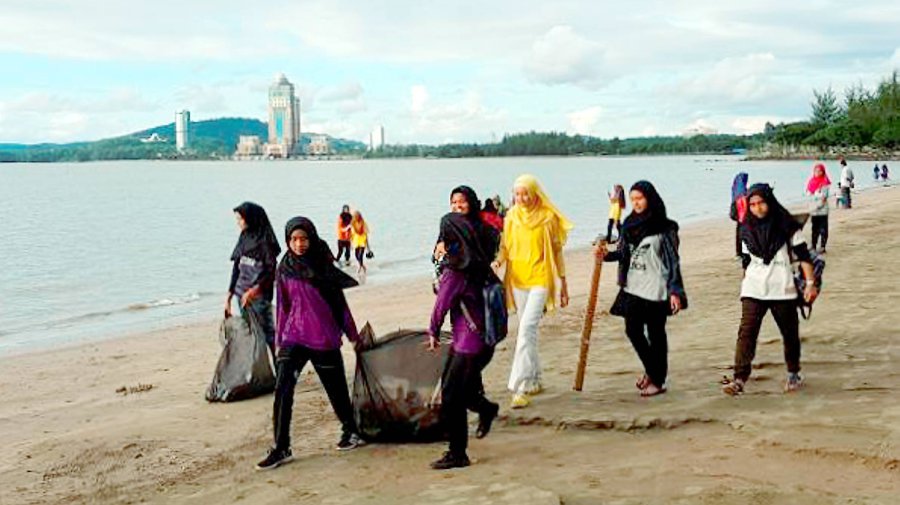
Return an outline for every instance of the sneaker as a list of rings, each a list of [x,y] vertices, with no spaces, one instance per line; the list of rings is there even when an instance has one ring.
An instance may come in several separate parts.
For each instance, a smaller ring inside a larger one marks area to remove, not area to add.
[[[365,445],[367,443],[356,433],[344,433],[339,441],[336,446],[336,449],[340,451],[345,451],[352,450]]]
[[[788,373],[786,381],[784,387],[784,392],[789,393],[798,391],[803,385],[803,380],[802,376],[798,373]]]
[[[293,460],[291,448],[282,449],[272,448],[264,459],[257,463],[255,468],[258,470],[271,470],[288,463]]]
[[[514,409],[519,409],[527,407],[531,402],[527,395],[523,394],[514,394],[511,400],[510,407]]]
[[[456,455],[448,451],[443,454],[442,458],[431,463],[430,468],[437,470],[442,470],[466,467],[470,465],[470,461],[466,454]]]
[[[481,439],[485,437],[490,432],[493,421],[495,420],[499,412],[499,404],[491,404],[490,410],[484,415],[479,415],[479,419],[478,426],[476,430],[476,438]]]

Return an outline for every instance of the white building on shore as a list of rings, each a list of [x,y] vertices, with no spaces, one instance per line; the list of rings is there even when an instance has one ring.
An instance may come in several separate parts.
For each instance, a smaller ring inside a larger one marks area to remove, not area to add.
[[[385,145],[385,140],[384,125],[379,125],[370,132],[369,141],[369,150],[372,151],[383,148]]]
[[[176,112],[174,128],[175,127],[176,148],[179,152],[183,152],[189,147],[190,139],[189,131],[190,129],[190,112],[186,110]]]

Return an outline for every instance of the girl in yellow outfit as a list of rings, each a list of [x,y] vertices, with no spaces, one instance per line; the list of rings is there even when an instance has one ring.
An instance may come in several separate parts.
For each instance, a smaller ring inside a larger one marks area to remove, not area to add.
[[[564,308],[568,303],[568,292],[565,275],[565,266],[562,250],[573,224],[554,206],[534,176],[522,175],[515,181],[514,188],[515,197],[513,206],[506,215],[500,249],[495,267],[506,264],[504,283],[509,309],[519,314],[519,326],[516,347],[508,387],[513,394],[511,407],[522,408],[530,403],[529,396],[540,392],[542,388],[540,380],[541,370],[537,346],[538,325],[544,312],[555,310],[557,291],[559,295],[559,305]]]
[[[351,227],[351,244],[354,250],[355,257],[358,263],[358,273],[363,273],[367,270],[364,264],[365,253],[369,246],[368,238],[369,232],[369,227],[361,214],[358,210],[354,210],[352,214]]]

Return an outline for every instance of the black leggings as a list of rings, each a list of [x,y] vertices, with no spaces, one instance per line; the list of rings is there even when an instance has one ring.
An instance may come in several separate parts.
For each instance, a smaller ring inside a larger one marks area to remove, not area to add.
[[[822,216],[812,216],[811,220],[812,226],[812,249],[816,249],[820,237],[821,239],[821,248],[825,250],[828,237],[828,218],[827,214]]]
[[[751,368],[755,353],[762,321],[766,313],[770,310],[782,335],[786,365],[789,372],[795,373],[800,371],[800,361],[801,345],[799,335],[799,321],[796,300],[759,300],[751,298],[742,298],[742,312],[735,355],[734,374],[735,379],[746,381],[751,375]]]
[[[467,409],[482,415],[487,415],[498,406],[489,401],[485,396],[481,373],[493,357],[493,349],[489,348],[479,354],[462,354],[451,351],[442,376],[443,388],[442,393],[441,422],[448,435],[450,452],[457,455],[465,454],[468,440]]]
[[[617,220],[613,219],[609,219],[607,227],[606,240],[608,243],[611,242],[612,234],[613,227],[615,227],[619,236],[621,233],[621,223]]]
[[[344,256],[344,261],[349,261],[351,248],[351,242],[348,240],[338,240],[338,250],[336,258],[338,260],[340,260],[342,255]]]
[[[668,349],[667,344],[667,334],[665,329],[669,308],[667,302],[658,302],[650,301],[628,294],[629,298],[627,310],[625,316],[625,327],[626,333],[644,367],[645,373],[651,382],[658,387],[662,387],[665,383],[668,369],[667,358]]]
[[[357,431],[344,370],[342,355],[339,349],[323,351],[299,345],[278,350],[276,362],[276,382],[273,418],[275,445],[276,449],[285,449],[290,447],[290,430],[294,393],[297,377],[307,363],[311,361],[321,382],[324,387],[334,411],[341,423],[343,433],[353,433]]]
[[[360,266],[364,266],[364,261],[366,248],[362,247],[357,247],[355,250],[355,257]]]

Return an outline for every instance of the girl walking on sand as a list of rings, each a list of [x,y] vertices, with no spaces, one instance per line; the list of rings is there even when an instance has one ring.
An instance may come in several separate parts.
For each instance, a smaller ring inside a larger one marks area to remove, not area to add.
[[[574,226],[552,202],[533,175],[521,175],[514,183],[514,204],[505,217],[499,252],[495,268],[506,265],[504,278],[508,307],[519,314],[519,323],[516,348],[508,384],[508,388],[512,393],[511,407],[522,408],[530,404],[530,397],[542,391],[541,368],[538,352],[538,325],[545,311],[552,312],[556,306],[556,298],[558,293],[560,307],[567,307],[569,300],[563,250],[569,232]]]
[[[831,180],[828,175],[824,164],[819,163],[815,165],[811,176],[807,183],[806,194],[810,200],[809,205],[812,229],[812,249],[817,250],[822,253],[826,253],[826,246],[828,238],[828,227],[829,205],[828,200],[830,193]],[[820,237],[821,239],[821,248],[817,249]]]
[[[277,294],[276,381],[273,411],[274,445],[267,456],[255,466],[261,470],[273,469],[292,460],[290,433],[294,394],[297,378],[307,363],[311,362],[327,394],[332,407],[342,426],[342,434],[336,448],[340,450],[350,450],[364,444],[355,424],[340,348],[342,334],[355,343],[359,341],[357,329],[342,289],[357,286],[357,282],[334,265],[334,258],[327,244],[320,239],[312,222],[304,217],[295,217],[288,221],[285,228],[285,237],[288,247],[277,268]]]
[[[370,231],[367,223],[359,210],[354,210],[352,214],[351,226],[352,240],[352,245],[358,265],[358,273],[362,275],[367,271],[364,262],[369,245],[369,235]]]
[[[231,256],[233,264],[232,273],[225,305],[225,317],[232,317],[232,298],[238,296],[241,315],[250,322],[251,311],[254,319],[259,325],[270,348],[274,351],[275,328],[272,315],[273,290],[277,257],[281,250],[265,211],[261,206],[252,202],[244,202],[233,209],[238,226],[241,232]]]
[[[797,302],[798,294],[791,265],[792,257],[799,261],[806,281],[806,291],[802,294],[805,301],[811,304],[818,295],[810,254],[801,230],[801,226],[778,201],[769,185],[761,183],[752,185],[748,193],[749,214],[741,226],[744,272],[741,289],[742,310],[735,353],[733,378],[723,385],[723,392],[730,395],[741,395],[751,374],[751,367],[763,318],[770,310],[782,335],[787,373],[784,390],[790,393],[801,388],[799,322]]]
[[[644,373],[635,383],[642,396],[654,396],[666,392],[668,371],[666,322],[668,317],[687,308],[687,299],[680,270],[678,224],[667,217],[665,205],[652,183],[641,180],[632,186],[629,193],[633,210],[625,220],[616,250],[607,253],[605,243],[597,248],[598,255],[608,261],[618,261],[618,282],[620,290],[609,313],[625,318],[625,331],[644,367]]]
[[[486,344],[483,337],[485,330],[485,302],[483,289],[487,280],[495,275],[490,267],[496,233],[479,218],[479,204],[474,192],[465,186],[454,190],[454,194],[466,194],[468,212],[453,211],[442,218],[440,228],[441,246],[442,256],[437,259],[446,265],[442,272],[429,328],[429,348],[433,350],[439,346],[440,329],[448,312],[451,318],[453,340],[442,378],[442,394],[441,421],[449,437],[449,448],[442,458],[430,464],[433,469],[445,469],[468,466],[470,462],[466,452],[468,438],[467,409],[480,414],[476,438],[483,438],[490,430],[492,422],[499,412],[499,406],[485,398],[481,374],[493,356],[494,349]]]

